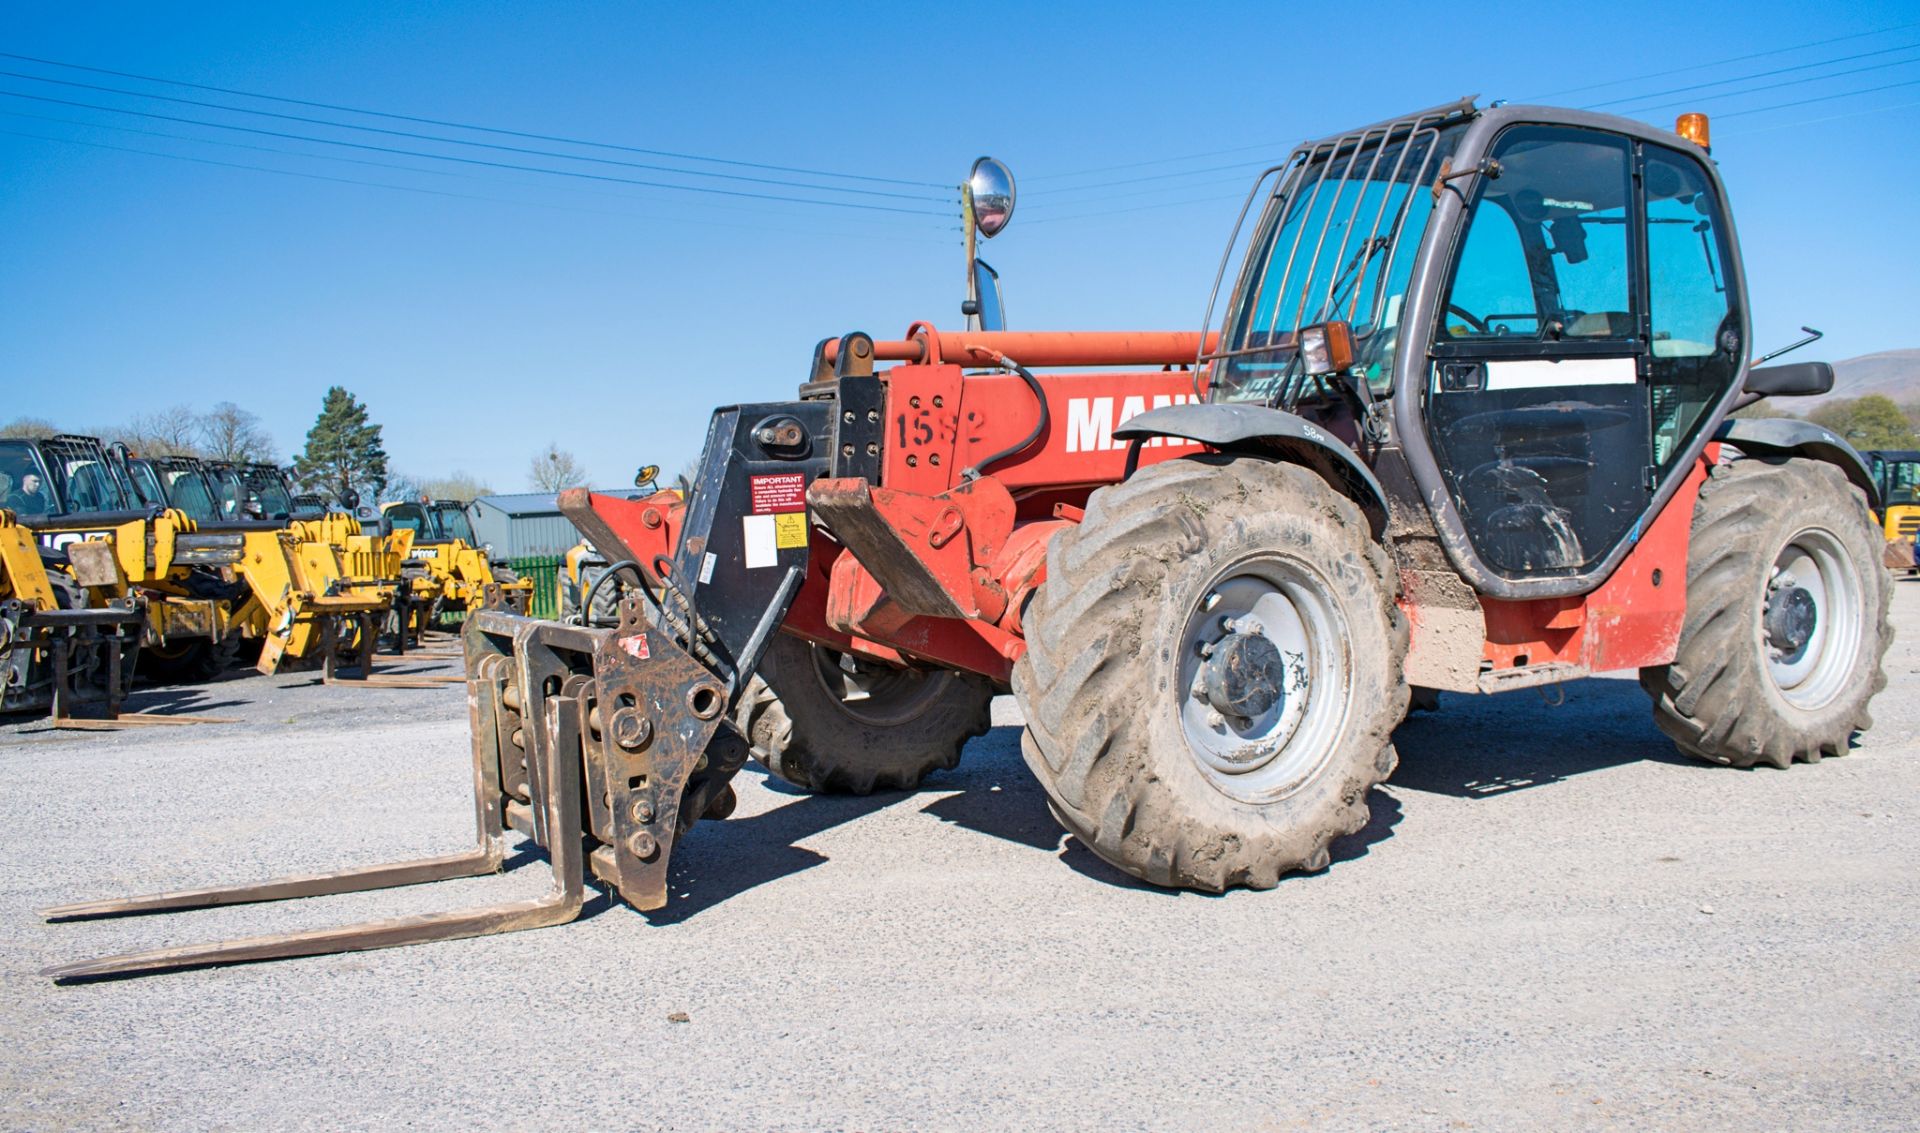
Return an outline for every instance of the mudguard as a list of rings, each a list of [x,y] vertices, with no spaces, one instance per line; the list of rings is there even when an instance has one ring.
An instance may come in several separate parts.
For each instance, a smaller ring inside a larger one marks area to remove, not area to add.
[[[1367,517],[1376,539],[1384,536],[1389,510],[1385,491],[1371,469],[1343,441],[1295,414],[1263,406],[1226,403],[1198,403],[1157,408],[1131,418],[1113,430],[1115,440],[1165,436],[1197,441],[1222,451],[1255,453],[1273,456],[1309,467],[1358,504]]]
[[[1825,461],[1839,467],[1852,482],[1867,494],[1870,507],[1877,511],[1882,507],[1879,491],[1867,462],[1844,438],[1813,422],[1792,418],[1730,419],[1722,423],[1716,431],[1715,438],[1754,455],[1792,454]]]

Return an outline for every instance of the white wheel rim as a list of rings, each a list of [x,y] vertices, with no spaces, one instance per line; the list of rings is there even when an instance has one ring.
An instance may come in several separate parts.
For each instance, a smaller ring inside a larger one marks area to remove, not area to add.
[[[1183,630],[1172,693],[1180,726],[1196,766],[1214,787],[1230,797],[1247,802],[1267,802],[1283,797],[1313,778],[1329,758],[1344,727],[1352,690],[1350,634],[1329,583],[1305,562],[1273,556],[1257,556],[1227,567],[1202,593]],[[1222,653],[1236,636],[1241,654],[1256,653],[1267,661],[1254,680],[1231,686],[1248,694],[1229,708],[1223,697]]]
[[[1759,647],[1774,685],[1788,703],[1805,710],[1816,709],[1832,701],[1844,689],[1852,673],[1863,636],[1865,614],[1862,583],[1854,559],[1837,536],[1823,529],[1809,527],[1791,537],[1776,557],[1764,588],[1756,627]],[[1813,623],[1810,634],[1784,635],[1776,630],[1782,603],[1811,601]]]

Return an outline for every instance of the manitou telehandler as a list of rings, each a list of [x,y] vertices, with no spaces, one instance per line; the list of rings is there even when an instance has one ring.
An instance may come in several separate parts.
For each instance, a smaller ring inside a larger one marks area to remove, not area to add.
[[[547,848],[554,888],[540,899],[328,930],[138,953],[54,970],[68,979],[381,946],[555,924],[576,916],[588,872],[641,910],[663,905],[674,841],[697,819],[729,814],[732,778],[751,753],[784,779],[816,791],[909,787],[988,726],[988,698],[1010,687],[1025,715],[1024,755],[1066,830],[1117,868],[1162,886],[1262,888],[1329,863],[1328,843],[1366,823],[1369,791],[1395,770],[1392,736],[1414,688],[1490,693],[1637,668],[1659,725],[1687,753],[1718,764],[1779,767],[1845,753],[1883,682],[1889,592],[1869,468],[1841,438],[1800,419],[1727,420],[1754,399],[1830,389],[1826,364],[1755,366],[1741,257],[1703,120],[1689,115],[1678,134],[1593,112],[1460,101],[1304,144],[1262,177],[1244,207],[1202,334],[946,332],[918,323],[896,342],[851,333],[820,342],[795,400],[728,406],[714,413],[691,501],[627,501],[568,492],[562,507],[619,569],[648,576],[608,629],[480,611],[465,631],[479,843],[465,854],[271,883],[59,907],[55,919],[185,908],[399,885],[500,869],[508,828]],[[968,194],[970,210],[997,203],[991,184]]]

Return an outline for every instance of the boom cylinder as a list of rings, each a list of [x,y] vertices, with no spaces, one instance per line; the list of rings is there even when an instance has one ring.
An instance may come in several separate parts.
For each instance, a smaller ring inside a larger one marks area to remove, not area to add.
[[[941,331],[919,324],[910,338],[874,342],[874,360],[934,363],[982,364],[1000,354],[1029,367],[1062,367],[1146,365],[1191,365],[1201,352],[1203,336],[1199,332],[1167,331],[1068,332],[966,331]],[[838,360],[840,340],[832,340],[825,345],[825,357],[829,364]],[[1211,350],[1218,335],[1207,334],[1206,347]]]

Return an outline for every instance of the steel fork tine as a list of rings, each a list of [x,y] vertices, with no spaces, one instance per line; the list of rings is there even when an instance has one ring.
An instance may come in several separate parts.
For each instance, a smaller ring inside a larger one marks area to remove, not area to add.
[[[555,836],[547,844],[554,883],[544,896],[462,910],[405,916],[338,927],[128,953],[48,968],[42,973],[61,982],[303,956],[377,949],[551,926],[575,919],[583,905],[584,839],[581,810],[580,717],[554,705],[544,726],[526,729],[533,741],[527,755],[541,766],[548,789],[534,800]],[[498,732],[487,678],[480,677],[470,686],[474,745],[475,804],[480,847],[458,854],[276,880],[260,884],[200,889],[63,906],[45,911],[51,919],[73,919],[218,906],[393,887],[496,872],[502,860],[504,827],[500,804]]]
[[[51,921],[90,919],[267,902],[313,896],[368,891],[499,872],[504,855],[496,840],[492,845],[456,854],[316,874],[290,876],[254,884],[201,888],[68,904],[42,910],[41,915]]]
[[[583,904],[577,853],[571,884],[556,875],[554,890],[542,897],[458,911],[398,917],[335,928],[237,939],[215,943],[133,952],[45,969],[41,974],[63,982],[203,966],[227,965],[265,960],[378,949],[552,926],[574,920]]]

